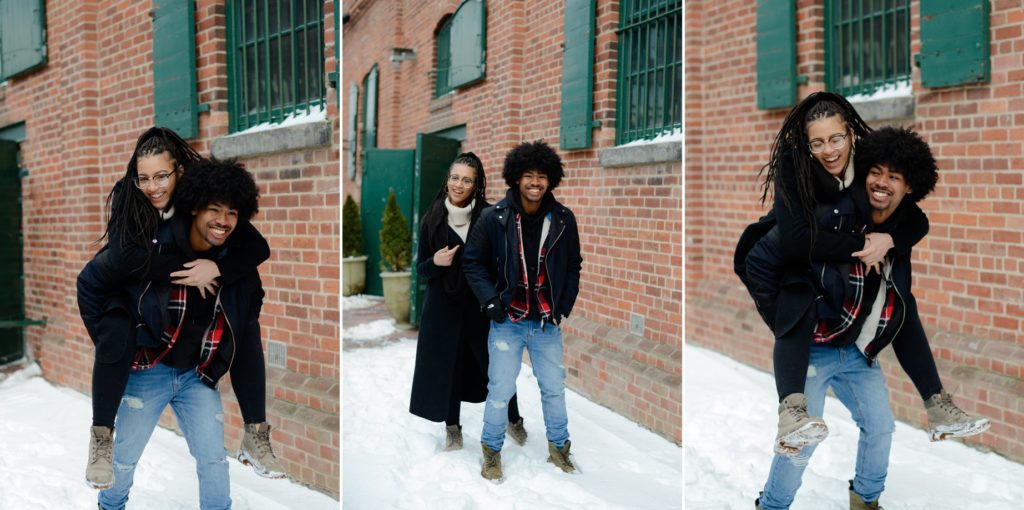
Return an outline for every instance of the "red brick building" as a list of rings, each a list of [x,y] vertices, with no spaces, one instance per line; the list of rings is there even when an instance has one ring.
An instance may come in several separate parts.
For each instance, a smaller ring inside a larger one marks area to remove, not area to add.
[[[343,2],[343,97],[342,190],[362,203],[364,236],[369,240],[378,233],[367,223],[367,208],[379,207],[390,188],[405,196],[403,212],[414,222],[442,182],[425,170],[435,163],[442,178],[456,152],[470,150],[481,156],[488,176],[490,201],[497,201],[507,189],[500,175],[504,154],[520,142],[543,139],[557,149],[566,166],[566,178],[554,194],[577,214],[584,257],[580,295],[572,315],[564,327],[568,384],[575,390],[677,443],[681,442],[682,257],[681,80],[682,1],[628,2],[589,0],[563,2],[528,1],[436,0],[385,1],[356,0]],[[653,142],[632,142],[674,131],[678,134]],[[652,35],[647,43],[633,38],[640,29]],[[377,165],[374,158],[387,158],[389,165]],[[366,273],[377,271],[369,262]]]
[[[0,154],[5,210],[3,228],[5,251],[2,286],[18,290],[0,296],[6,315],[0,318],[0,334],[8,361],[22,356],[41,364],[46,379],[87,393],[94,350],[79,317],[75,296],[75,277],[95,252],[106,221],[102,202],[116,180],[122,176],[137,136],[154,123],[173,127],[204,154],[239,158],[255,176],[261,190],[260,211],[254,222],[270,242],[272,257],[259,268],[267,292],[261,320],[268,365],[268,420],[275,428],[272,438],[291,478],[338,497],[340,476],[338,259],[339,248],[337,63],[335,1],[282,2],[277,10],[257,12],[237,1],[155,2],[42,0],[0,3],[3,58],[0,63]],[[227,447],[233,452],[241,437],[241,420],[228,382],[221,389],[227,412]],[[67,426],[88,428],[87,422]]]
[[[688,343],[712,348],[767,371],[771,366],[772,338],[732,270],[733,249],[743,227],[765,212],[756,202],[760,195],[756,175],[769,156],[769,146],[791,104],[813,91],[825,89],[862,97],[853,103],[871,125],[898,124],[914,127],[930,144],[941,169],[938,187],[921,205],[930,218],[930,234],[914,251],[914,291],[943,383],[966,409],[992,418],[991,431],[968,440],[1017,460],[1024,460],[1024,188],[1024,7],[1016,0],[957,1],[956,11],[936,11],[939,3],[920,0],[884,2],[885,13],[867,8],[861,14],[844,12],[823,0],[760,1],[782,16],[768,25],[777,29],[792,20],[792,39],[775,39],[758,21],[758,7],[753,1],[687,1],[686,25],[686,334]],[[899,418],[920,426],[926,422],[921,400],[888,348],[881,358],[888,376],[892,404]],[[768,109],[759,108],[759,101],[774,102],[769,82],[780,79],[797,94]],[[851,54],[873,55],[869,60],[859,75],[849,60]],[[792,53],[792,68],[786,67],[788,58],[767,55],[771,49]],[[848,38],[850,26],[864,35],[859,41]],[[762,57],[768,65],[757,74]],[[782,77],[767,74],[781,68]]]

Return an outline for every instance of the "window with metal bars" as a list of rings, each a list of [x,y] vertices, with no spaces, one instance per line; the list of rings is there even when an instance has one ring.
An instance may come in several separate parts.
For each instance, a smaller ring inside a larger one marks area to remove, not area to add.
[[[682,0],[621,0],[620,7],[617,100],[616,143],[621,144],[636,140],[653,138],[682,126],[682,34]]]
[[[230,0],[227,5],[230,131],[237,132],[262,123],[279,123],[290,115],[306,113],[323,107],[325,100],[323,36],[324,2],[320,0]]]
[[[452,90],[449,79],[450,61],[450,40],[452,17],[448,17],[441,26],[438,31],[435,39],[436,53],[435,89],[434,96],[439,97],[447,93]]]
[[[910,46],[910,0],[826,0],[826,23],[826,86],[830,90],[846,96],[870,95],[882,88],[909,81],[911,73]]]

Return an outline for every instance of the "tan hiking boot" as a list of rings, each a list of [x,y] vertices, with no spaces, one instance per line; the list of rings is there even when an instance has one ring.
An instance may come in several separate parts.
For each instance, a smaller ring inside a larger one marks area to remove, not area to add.
[[[850,510],[883,510],[885,509],[879,505],[879,500],[869,503],[864,502],[861,497],[852,490],[852,480],[848,482],[850,487],[849,494],[849,506]]]
[[[567,440],[562,448],[556,447],[553,442],[548,441],[549,458],[546,460],[553,463],[565,473],[574,473],[576,469],[570,457],[570,452],[571,442]]]
[[[973,416],[961,409],[953,403],[952,395],[941,389],[939,393],[934,395],[924,402],[928,418],[928,430],[931,441],[937,441],[950,438],[970,436],[984,432],[989,428],[991,422],[986,418]]]
[[[113,484],[112,462],[113,436],[113,428],[101,426],[91,426],[89,454],[86,472],[86,482],[92,489],[109,489]]]
[[[810,417],[807,412],[807,402],[803,393],[794,393],[786,397],[779,405],[779,415],[778,432],[774,449],[777,454],[788,456],[792,456],[798,453],[805,446],[817,444],[826,438],[828,434],[827,426],[820,417]]]
[[[269,478],[282,478],[286,475],[284,470],[274,453],[269,439],[271,427],[267,422],[252,424],[244,424],[244,433],[239,450],[236,455],[237,459],[244,464],[251,465],[258,476]]]
[[[500,452],[493,451],[484,444],[481,443],[483,454],[483,461],[481,473],[482,477],[489,480],[501,480],[503,477]]]
[[[446,430],[445,451],[450,451],[461,450],[463,447],[463,438],[461,430],[462,429],[461,425],[447,425]]]
[[[509,422],[507,425],[507,434],[520,446],[524,446],[528,437],[527,431],[525,430],[523,417],[515,422]]]

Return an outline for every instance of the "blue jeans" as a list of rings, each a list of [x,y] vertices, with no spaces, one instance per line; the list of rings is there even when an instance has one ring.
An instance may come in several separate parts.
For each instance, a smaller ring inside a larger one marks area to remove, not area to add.
[[[839,347],[811,345],[810,362],[805,388],[809,416],[822,416],[826,392],[830,386],[838,399],[851,413],[853,419],[860,429],[852,490],[868,503],[878,499],[884,489],[890,450],[895,423],[890,407],[884,375],[879,364],[868,365],[865,357],[855,345]],[[789,508],[801,484],[801,477],[815,448],[809,445],[793,458],[775,455],[761,501],[764,510],[776,510]]]
[[[165,407],[170,404],[196,464],[199,486],[200,508],[204,510],[230,509],[231,505],[228,466],[224,444],[223,412],[219,393],[202,383],[193,369],[175,369],[159,363],[150,369],[132,372],[116,416],[113,456],[114,486],[99,493],[99,503],[104,510],[123,510],[127,502],[136,466]]]
[[[488,341],[489,362],[488,371],[488,394],[485,406],[481,442],[494,451],[501,451],[508,421],[507,410],[508,402],[516,392],[516,381],[522,365],[522,355],[524,347],[529,353],[534,374],[539,384],[547,439],[561,449],[569,437],[567,426],[568,422],[565,399],[565,369],[563,363],[563,345],[559,326],[547,322],[542,329],[539,321],[523,320],[519,322],[491,323]]]

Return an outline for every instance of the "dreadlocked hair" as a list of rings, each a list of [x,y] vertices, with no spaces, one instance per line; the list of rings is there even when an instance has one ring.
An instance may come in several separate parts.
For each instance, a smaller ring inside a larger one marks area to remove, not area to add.
[[[447,191],[447,176],[445,181],[439,189],[425,214],[421,220],[425,226],[429,236],[431,252],[448,246],[448,212],[445,202],[448,196]],[[476,220],[483,209],[488,206],[485,195],[486,189],[486,179],[482,161],[472,152],[466,152],[458,155],[452,163],[449,172],[456,165],[461,164],[473,168],[475,172],[474,181],[474,189],[471,200],[475,200],[471,216],[471,222]]]
[[[791,208],[793,197],[789,197],[785,187],[781,182],[780,167],[785,157],[790,157],[793,164],[799,201],[802,207],[802,212],[811,228],[812,244],[816,234],[815,210],[817,203],[814,193],[814,179],[812,171],[825,171],[821,164],[809,153],[807,130],[807,124],[838,114],[848,128],[855,136],[849,143],[853,144],[857,139],[870,133],[871,129],[847,100],[843,96],[828,92],[815,92],[805,98],[789,112],[772,143],[770,159],[759,171],[758,177],[764,176],[760,201],[762,207],[772,190],[780,196],[785,206]],[[853,154],[847,162],[847,169],[852,169]]]
[[[171,129],[158,127],[153,127],[144,132],[138,139],[124,175],[115,185],[106,198],[105,207],[108,212],[107,228],[100,240],[106,238],[123,246],[135,245],[144,247],[147,252],[145,267],[149,263],[152,247],[149,241],[159,225],[160,214],[136,185],[138,174],[138,160],[145,157],[156,156],[167,153],[175,164],[175,178],[179,177],[182,171],[203,159],[191,146]]]

